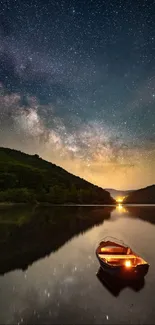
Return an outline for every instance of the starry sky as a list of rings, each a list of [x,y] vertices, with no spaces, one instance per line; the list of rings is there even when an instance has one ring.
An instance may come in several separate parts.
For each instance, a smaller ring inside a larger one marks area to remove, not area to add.
[[[38,153],[41,157],[61,166],[70,172],[104,188],[133,189],[146,186],[155,182],[155,12],[155,1],[148,0],[112,0],[107,1],[101,0],[43,0],[0,0],[0,146],[15,148],[31,154]]]

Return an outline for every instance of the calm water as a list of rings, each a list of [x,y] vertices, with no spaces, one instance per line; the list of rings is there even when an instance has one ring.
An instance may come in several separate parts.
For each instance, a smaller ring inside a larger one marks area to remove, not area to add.
[[[13,209],[0,209],[0,323],[11,324],[88,324],[155,324],[155,251],[155,207],[120,207],[115,208],[111,207],[97,207],[45,208],[37,210],[25,208]],[[99,265],[95,255],[95,248],[99,241],[106,235],[114,236],[123,240],[150,263],[149,273],[145,278],[145,283],[141,283],[137,288],[126,287],[120,288],[115,292],[107,287],[96,275]]]

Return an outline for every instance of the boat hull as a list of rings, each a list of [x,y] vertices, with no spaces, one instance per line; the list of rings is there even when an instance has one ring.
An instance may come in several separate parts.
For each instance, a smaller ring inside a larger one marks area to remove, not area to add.
[[[107,274],[112,275],[118,277],[132,278],[133,277],[144,277],[148,272],[149,268],[149,264],[147,264],[137,265],[136,267],[132,267],[129,269],[127,269],[122,266],[112,266],[100,259],[97,252],[96,251],[96,255],[99,261],[100,265],[104,272],[109,273]]]

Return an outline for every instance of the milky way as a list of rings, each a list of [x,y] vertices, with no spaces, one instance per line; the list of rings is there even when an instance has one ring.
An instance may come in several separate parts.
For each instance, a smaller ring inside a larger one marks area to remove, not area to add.
[[[59,165],[73,173],[103,187],[114,187],[120,189],[135,188],[145,186],[155,182],[155,36],[154,1],[103,1],[98,0],[68,1],[19,1],[9,0],[0,2],[0,145],[18,149],[30,153],[38,153],[42,157]]]

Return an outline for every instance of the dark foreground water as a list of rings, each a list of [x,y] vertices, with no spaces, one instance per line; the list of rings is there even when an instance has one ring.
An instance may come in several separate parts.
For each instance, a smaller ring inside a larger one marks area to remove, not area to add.
[[[0,323],[7,324],[133,324],[155,324],[155,207],[120,207],[80,207],[44,208],[40,209],[26,208],[0,209]],[[145,280],[135,286],[127,286],[121,287],[118,282],[117,288],[110,288],[96,276],[99,266],[95,253],[96,244],[107,235],[114,236],[123,240],[150,263],[150,268]]]

